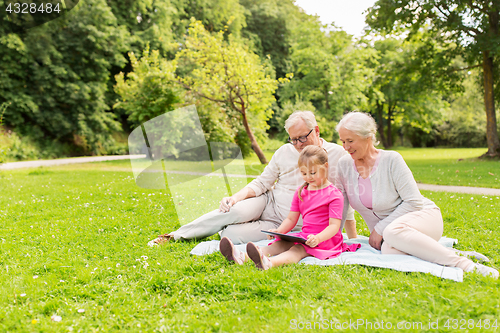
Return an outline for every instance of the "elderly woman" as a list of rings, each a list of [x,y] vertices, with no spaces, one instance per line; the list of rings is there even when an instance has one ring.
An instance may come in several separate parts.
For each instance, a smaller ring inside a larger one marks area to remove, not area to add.
[[[438,243],[443,233],[443,219],[439,208],[430,200],[421,195],[411,172],[400,154],[396,152],[376,149],[376,123],[370,115],[359,112],[352,112],[345,115],[336,127],[344,148],[351,155],[342,157],[338,162],[336,187],[344,194],[346,208],[350,204],[364,219],[370,231],[369,244],[384,254],[409,254],[428,261],[447,266],[458,267],[467,272],[476,271],[484,275],[499,276],[498,270],[476,263],[466,257],[462,256]],[[463,252],[463,254],[480,257],[483,255],[473,252]]]

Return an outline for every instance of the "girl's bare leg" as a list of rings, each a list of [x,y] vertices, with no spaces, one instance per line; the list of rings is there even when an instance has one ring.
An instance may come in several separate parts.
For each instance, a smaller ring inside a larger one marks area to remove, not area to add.
[[[280,240],[275,242],[268,246],[262,247],[260,247],[261,252],[267,256],[273,256],[278,255],[284,252],[289,250],[290,248],[294,246],[294,243],[289,242]]]
[[[285,251],[278,255],[270,258],[272,266],[279,266],[294,263],[298,263],[300,260],[309,255],[305,250],[303,246],[299,244],[294,244],[296,245],[291,246],[288,251]],[[272,244],[273,245],[279,242],[277,242]]]

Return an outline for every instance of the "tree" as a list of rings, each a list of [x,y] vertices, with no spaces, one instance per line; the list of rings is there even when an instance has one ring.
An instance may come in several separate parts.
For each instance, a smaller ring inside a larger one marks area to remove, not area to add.
[[[124,66],[126,61],[122,54],[127,48],[127,31],[117,23],[115,18],[104,0],[89,0],[81,3],[65,15],[48,23],[26,30],[17,29],[4,20],[0,22],[0,46],[3,50],[0,54],[0,103],[7,101],[11,103],[5,114],[6,124],[16,129],[23,135],[30,135],[37,141],[47,139],[74,144],[82,149],[81,153],[99,154],[104,152],[113,142],[111,132],[120,130],[120,126],[110,109],[106,95],[110,71],[113,66]]]
[[[291,42],[298,36],[294,36],[294,28],[303,20],[308,18],[308,15],[304,13],[294,4],[292,0],[240,0],[241,5],[245,7],[246,26],[242,31],[242,36],[250,40],[253,44],[255,52],[263,59],[269,58],[273,65],[276,72],[276,77],[280,78],[284,78],[288,72]]]
[[[498,135],[495,108],[495,79],[494,74],[497,67],[497,59],[500,54],[500,2],[496,1],[460,0],[403,0],[399,1],[387,0],[378,0],[368,13],[367,20],[371,27],[377,30],[387,32],[400,31],[409,27],[410,31],[409,38],[430,24],[429,28],[440,36],[439,42],[448,45],[453,45],[455,54],[461,53],[471,67],[481,67],[483,71],[484,100],[487,124],[487,135],[488,151],[486,155],[498,157],[500,153],[500,143]]]
[[[134,53],[129,53],[129,58],[131,59],[132,71],[126,75],[122,72],[116,75],[116,80],[115,91],[122,98],[113,107],[116,109],[123,108],[128,116],[128,121],[135,126],[139,126],[143,123],[169,111],[174,110],[182,100],[182,93],[179,88],[172,84],[175,79],[175,64],[160,57],[159,50],[153,50],[150,55],[149,47],[143,53],[142,59],[138,60]]]
[[[128,52],[134,52],[139,54],[149,45],[152,49],[159,50],[161,55],[165,55],[173,50],[174,46],[174,36],[172,30],[172,26],[177,14],[171,0],[127,0],[113,1],[107,0],[107,3],[116,19],[118,25],[126,27],[130,35]]]
[[[366,94],[369,99],[369,108],[377,122],[379,135],[385,148],[393,147],[393,140],[394,132],[393,125],[396,119],[400,124],[400,131],[404,127],[417,128],[425,132],[430,132],[434,121],[440,117],[440,111],[448,105],[441,96],[446,93],[446,89],[439,90],[440,85],[429,83],[430,78],[422,70],[418,57],[415,56],[420,45],[415,41],[405,41],[393,38],[375,40],[373,48],[376,52],[374,59],[370,59],[370,66],[376,69],[371,83],[366,90]]]
[[[271,105],[275,100],[273,94],[277,88],[278,82],[266,75],[265,68],[261,65],[259,57],[247,49],[243,43],[230,36],[228,42],[224,42],[224,32],[222,31],[214,35],[205,30],[201,22],[192,20],[184,47],[177,55],[176,59],[179,74],[177,82],[196,97],[206,99],[222,106],[221,111],[236,112],[232,116],[241,121],[253,149],[262,164],[266,164],[267,160],[257,141],[255,130],[263,137],[268,126],[266,122],[272,115]]]
[[[364,92],[372,74],[372,70],[364,64],[373,56],[373,50],[354,44],[351,36],[343,31],[333,30],[326,32],[321,30],[322,26],[316,18],[310,17],[296,27],[294,33],[296,37],[291,44],[290,69],[293,73],[293,79],[280,90],[280,99],[285,100],[311,102],[314,106],[319,116],[323,116],[330,121],[337,121],[345,112],[361,108],[367,102]]]
[[[177,13],[173,16],[173,31],[178,39],[181,43],[193,18],[201,22],[206,30],[210,32],[217,32],[222,30],[226,30],[226,35],[231,34],[238,36],[245,25],[244,7],[240,4],[238,0],[170,0],[175,8]]]

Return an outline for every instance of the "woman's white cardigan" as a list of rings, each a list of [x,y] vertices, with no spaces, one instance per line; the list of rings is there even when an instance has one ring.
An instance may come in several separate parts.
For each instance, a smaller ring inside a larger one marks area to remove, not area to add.
[[[374,172],[369,176],[372,186],[372,209],[366,208],[361,202],[359,197],[358,180],[359,174],[355,168],[354,161],[351,156],[344,156],[338,161],[336,187],[344,194],[344,215],[349,204],[362,216],[371,232],[374,228],[378,234],[383,235],[383,232],[389,224],[402,215],[412,212],[437,207],[432,201],[422,196],[418,188],[415,180],[409,168],[400,154],[394,151],[379,150],[379,160],[378,165]]]

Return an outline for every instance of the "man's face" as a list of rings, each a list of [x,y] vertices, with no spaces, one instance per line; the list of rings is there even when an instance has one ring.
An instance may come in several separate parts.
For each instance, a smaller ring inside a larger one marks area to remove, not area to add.
[[[307,135],[311,130],[307,126],[302,119],[299,119],[295,125],[291,126],[288,130],[288,132],[290,139],[298,139],[299,137],[303,137]],[[297,141],[297,145],[294,145],[295,149],[300,153],[303,149],[305,147],[309,145],[315,145],[320,146],[319,132],[319,128],[317,125],[307,137],[307,140],[304,142]]]

